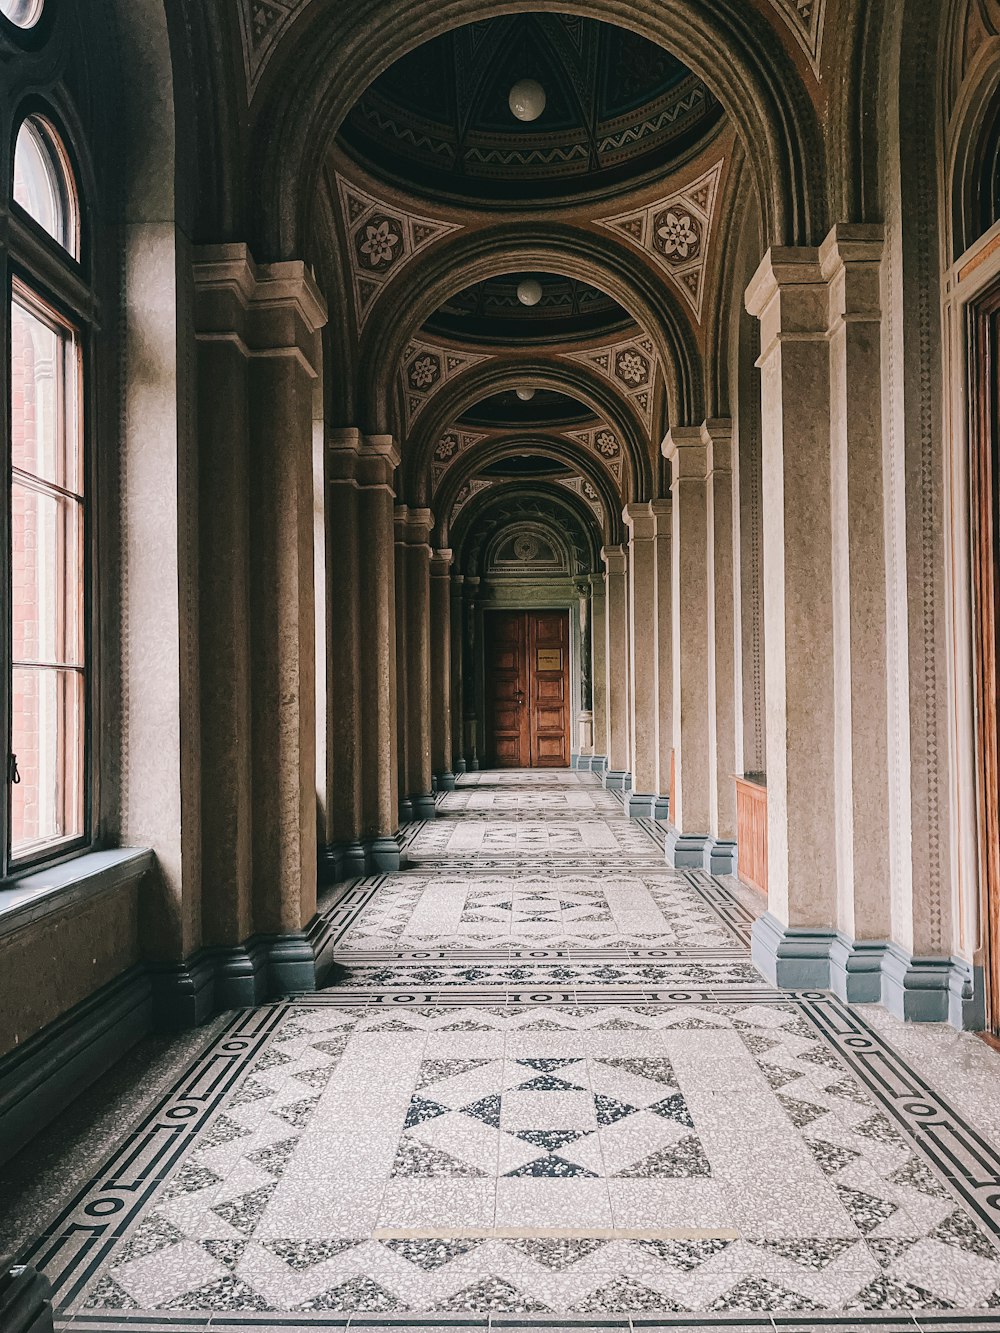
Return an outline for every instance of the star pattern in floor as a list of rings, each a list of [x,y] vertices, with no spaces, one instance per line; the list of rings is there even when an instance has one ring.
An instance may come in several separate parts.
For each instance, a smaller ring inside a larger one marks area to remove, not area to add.
[[[338,886],[324,902],[332,970],[326,988],[226,1017],[153,1104],[136,1109],[95,1170],[19,1249],[54,1282],[61,1327],[81,1330],[252,1328],[571,1328],[934,1330],[944,1333],[1000,1328],[1000,1153],[891,1042],[892,1032],[823,992],[789,993],[771,988],[749,963],[749,929],[762,901],[704,873],[668,869],[657,840],[587,773],[470,774],[438,802],[438,818],[408,830],[407,869]]]

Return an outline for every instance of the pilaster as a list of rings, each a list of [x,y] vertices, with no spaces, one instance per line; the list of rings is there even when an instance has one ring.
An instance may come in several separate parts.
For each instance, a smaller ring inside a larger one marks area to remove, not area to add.
[[[450,602],[450,630],[452,697],[451,701],[452,719],[453,766],[456,776],[466,773],[463,732],[464,705],[463,622],[463,588],[464,578],[463,574],[452,572],[451,577]]]
[[[769,250],[747,290],[746,304],[761,325],[763,554],[765,588],[766,744],[768,759],[769,908],[774,920],[795,930],[832,929],[837,918],[835,788],[834,591],[831,552],[830,385],[827,288],[816,249]],[[755,927],[754,958],[768,975],[775,977],[775,954]],[[830,974],[817,970],[818,985]]]
[[[402,825],[413,819],[413,808],[409,793],[409,756],[410,740],[408,726],[408,688],[407,679],[409,664],[407,637],[407,533],[409,509],[406,505],[396,504],[393,513],[394,549],[395,632],[395,685],[396,707],[396,762],[399,820]]]
[[[672,624],[672,501],[668,498],[652,501],[650,506],[654,522],[655,593],[655,632],[657,659],[657,758],[656,795],[652,810],[654,818],[665,821],[669,818],[669,799],[673,744],[673,659]]]
[[[671,467],[672,521],[671,531],[673,710],[674,783],[666,845],[668,861],[677,866],[703,866],[710,849],[710,799],[709,721],[708,546],[705,492],[707,442],[702,427],[675,427],[666,437],[661,448]]]
[[[607,758],[609,754],[606,662],[607,652],[607,633],[606,594],[604,576],[597,574],[590,576],[591,592],[591,620],[593,744],[592,770],[603,773],[607,766]]]
[[[395,584],[393,562],[393,475],[400,456],[392,436],[366,436],[358,465],[359,495],[359,602],[364,609],[365,625],[361,645],[363,776],[363,837],[369,869],[378,871],[399,869],[399,847],[394,835],[398,824],[396,652]]]
[[[432,553],[430,561],[430,615],[431,655],[430,668],[432,771],[437,791],[454,790],[452,727],[451,571],[452,553],[450,549],[438,549]]]
[[[431,743],[431,675],[430,572],[431,552],[429,537],[434,522],[431,510],[424,508],[410,508],[407,513],[405,558],[406,572],[406,674],[407,794],[412,804],[414,819],[431,819],[435,813]]]
[[[732,422],[727,419],[710,419],[703,424],[702,435],[706,445],[706,513],[708,576],[708,623],[709,829],[712,839],[709,868],[714,874],[736,873],[737,832],[735,774],[737,770],[736,751],[737,656],[736,651],[733,495],[731,463],[732,445]]]
[[[623,546],[609,546],[602,549],[601,556],[605,566],[606,624],[605,670],[608,726],[608,767],[604,775],[605,785],[612,789],[626,791],[628,786],[630,753],[629,738],[629,679],[627,553]]]
[[[629,640],[630,769],[632,776],[632,788],[625,807],[633,817],[649,817],[654,808],[658,778],[658,665],[656,619],[656,584],[655,519],[649,502],[628,504],[622,512],[629,534],[628,558]]]

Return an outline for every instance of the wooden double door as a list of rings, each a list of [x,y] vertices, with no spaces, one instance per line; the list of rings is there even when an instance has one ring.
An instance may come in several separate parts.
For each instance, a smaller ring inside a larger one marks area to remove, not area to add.
[[[569,612],[520,610],[485,613],[487,754],[490,767],[567,767],[570,761]]]

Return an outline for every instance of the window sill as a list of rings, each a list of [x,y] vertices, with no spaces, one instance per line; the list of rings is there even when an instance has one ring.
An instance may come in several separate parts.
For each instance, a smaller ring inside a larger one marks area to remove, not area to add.
[[[0,884],[0,936],[7,935],[52,913],[103,894],[139,878],[154,865],[154,856],[151,850],[127,848],[85,853],[54,866],[32,872]]]

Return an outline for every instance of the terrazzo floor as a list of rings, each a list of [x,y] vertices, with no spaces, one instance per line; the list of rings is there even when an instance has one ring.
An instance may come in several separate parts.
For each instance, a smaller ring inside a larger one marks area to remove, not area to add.
[[[877,1009],[850,1009],[827,993],[775,991],[749,963],[749,932],[762,901],[735,883],[666,867],[658,826],[625,818],[620,801],[585,772],[472,773],[438,800],[438,818],[405,830],[406,870],[343,884],[323,903],[336,973],[327,989],[235,1013],[176,1044],[152,1043],[48,1132],[0,1178],[0,1245],[48,1273],[56,1290],[59,1327],[83,1330],[495,1329],[852,1330],[1000,1331],[1000,1055],[950,1030],[905,1028]]]

